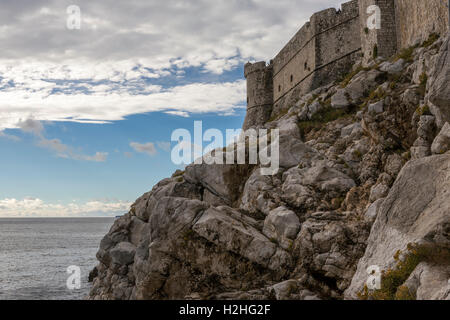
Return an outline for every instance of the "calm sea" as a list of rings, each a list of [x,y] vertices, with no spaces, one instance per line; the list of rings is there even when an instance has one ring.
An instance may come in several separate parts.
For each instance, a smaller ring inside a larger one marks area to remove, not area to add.
[[[0,299],[54,300],[60,299],[65,300],[83,299],[89,293],[90,285],[87,281],[89,273],[97,262],[95,256],[101,239],[108,231],[114,222],[114,218],[73,218],[69,219],[57,218],[16,219],[8,218],[0,218]],[[81,290],[67,290],[66,282],[69,276],[66,269],[70,266],[78,266],[81,270]]]

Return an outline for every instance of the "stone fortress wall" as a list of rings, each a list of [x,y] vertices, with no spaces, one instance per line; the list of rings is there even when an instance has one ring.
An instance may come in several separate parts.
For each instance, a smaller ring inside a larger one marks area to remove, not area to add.
[[[412,46],[427,39],[431,33],[444,34],[446,33],[449,27],[449,17],[448,0],[395,0],[395,12],[397,23],[397,42],[398,48],[404,48]]]
[[[367,62],[374,57],[374,55],[388,58],[397,52],[397,43],[395,9],[395,4],[394,0],[359,0],[360,24],[360,35],[362,50],[362,57],[364,62]],[[380,23],[381,29],[369,29],[367,23],[369,16],[373,14],[372,12],[368,12],[368,8],[373,5],[379,6],[381,13],[381,19]]]
[[[341,11],[337,11],[333,8],[316,13],[312,16],[309,23],[307,23],[281,51],[273,60],[274,80],[274,102],[277,101],[297,86],[305,82],[304,87],[307,91],[314,81],[312,76],[319,69],[340,59],[342,59],[356,51],[360,50],[358,10],[358,5],[357,0],[343,4]]]
[[[400,50],[426,40],[431,33],[443,34],[448,31],[449,15],[445,0],[353,0],[342,4],[340,11],[332,8],[315,13],[268,65],[264,62],[251,63],[245,64],[245,76],[247,80],[247,114],[244,124],[244,129],[266,122],[274,111],[278,112],[296,101],[299,96],[319,87],[333,82],[349,71],[352,65],[358,61],[366,62],[376,56],[388,58]],[[366,8],[375,4],[381,9],[381,28],[370,30],[366,27],[369,15]]]

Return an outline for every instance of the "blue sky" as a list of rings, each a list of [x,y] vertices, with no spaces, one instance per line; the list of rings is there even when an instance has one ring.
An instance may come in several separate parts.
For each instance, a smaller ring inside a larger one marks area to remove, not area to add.
[[[240,128],[244,119],[246,98],[243,65],[248,61],[271,59],[315,11],[336,6],[341,1],[331,0],[230,0],[157,1],[139,0],[119,2],[110,0],[93,1],[39,0],[21,1],[3,0],[0,4],[0,41],[2,48],[0,55],[0,208],[0,216],[103,216],[125,213],[132,202],[161,179],[170,176],[178,167],[170,161],[170,134],[179,127],[193,131],[194,121],[202,120],[204,129],[215,128],[222,130]],[[80,9],[81,29],[71,30],[67,29],[67,6],[76,4]]]

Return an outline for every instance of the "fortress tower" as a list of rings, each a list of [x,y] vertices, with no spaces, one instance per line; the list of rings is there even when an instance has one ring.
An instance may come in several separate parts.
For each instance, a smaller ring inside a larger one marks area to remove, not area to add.
[[[272,111],[273,101],[273,65],[266,66],[266,62],[262,61],[263,62],[247,63],[244,68],[244,74],[247,81],[247,112],[243,128],[244,130],[258,124],[267,122],[269,119]]]
[[[364,61],[365,63],[374,58],[380,57],[387,58],[395,54],[397,50],[397,43],[395,11],[395,0],[359,0],[359,7],[361,27],[361,44]],[[368,23],[370,17],[375,15],[380,14],[379,28],[371,28]],[[370,10],[372,6],[376,6],[380,9]]]
[[[243,128],[257,127],[268,121],[272,114],[279,114],[295,104],[301,95],[340,79],[349,72],[354,64],[360,62],[365,64],[378,57],[389,58],[402,49],[421,44],[433,33],[443,35],[449,30],[449,11],[447,0],[353,0],[342,4],[339,10],[332,8],[315,13],[274,58],[268,67],[265,62],[249,63],[245,65],[245,76],[247,80],[247,113]],[[373,15],[377,15],[376,26],[367,23]]]

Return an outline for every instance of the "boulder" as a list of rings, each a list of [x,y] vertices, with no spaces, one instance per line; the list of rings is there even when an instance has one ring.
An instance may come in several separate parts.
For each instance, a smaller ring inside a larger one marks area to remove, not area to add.
[[[307,145],[299,139],[294,137],[291,135],[281,135],[280,133],[279,148],[280,162],[279,164],[281,168],[291,168],[300,164],[301,162],[304,165],[308,165],[320,156],[317,151]]]
[[[351,221],[346,219],[345,215],[334,212],[318,212],[313,214],[302,224],[301,229],[294,243],[294,252],[298,257],[298,264],[302,267],[316,274],[329,279],[334,279],[329,284],[328,290],[338,292],[344,289],[349,285],[355,270],[355,264],[362,255],[364,251],[366,239],[369,231],[365,222],[361,221]]]
[[[134,257],[136,249],[136,247],[132,244],[128,242],[121,242],[112,249],[111,249],[110,253],[112,260],[113,263],[120,265],[128,265],[134,262]]]
[[[412,159],[419,159],[431,155],[431,145],[433,141],[435,128],[435,117],[433,116],[425,115],[420,117],[418,125],[417,133],[418,137],[411,148]]]
[[[401,170],[404,164],[404,160],[401,156],[396,153],[395,153],[388,156],[386,162],[384,169],[386,173],[393,177],[396,177]]]
[[[374,113],[380,113],[384,112],[384,103],[382,100],[372,104],[369,104],[368,109],[369,112]]]
[[[384,73],[375,69],[373,69],[364,73],[360,73],[354,77],[350,83],[349,83],[345,89],[346,94],[350,98],[353,103],[359,103],[364,96],[369,92],[375,89],[384,79]]]
[[[395,267],[396,261],[394,257],[398,251],[405,252],[408,243],[419,243],[424,242],[436,246],[450,247],[450,241],[448,234],[450,223],[450,180],[449,172],[450,162],[450,153],[411,161],[407,163],[400,173],[397,179],[380,208],[369,238],[367,248],[363,257],[358,263],[358,267],[351,284],[345,293],[346,299],[357,299],[357,293],[361,291],[368,277],[367,268],[374,265],[379,266],[382,271]],[[435,293],[440,289],[436,288]]]
[[[368,209],[367,210],[364,216],[366,220],[373,223],[378,215],[380,208],[384,201],[384,198],[381,198],[372,203]]]
[[[342,109],[346,108],[351,105],[351,103],[348,98],[349,96],[346,90],[347,89],[340,89],[332,96],[331,101],[331,106],[336,109]]]
[[[274,270],[284,267],[289,263],[289,258],[286,252],[285,252],[254,228],[241,221],[237,221],[218,208],[210,208],[202,216],[193,227],[193,231],[202,237],[229,251],[233,252],[247,258],[251,261]]]
[[[358,122],[351,124],[341,129],[341,137],[346,137],[354,133],[362,131],[361,124]]]
[[[436,138],[435,138],[431,147],[431,150],[433,154],[442,154],[450,150],[450,125],[447,121],[442,129]]]
[[[300,227],[300,222],[296,214],[292,211],[284,207],[278,207],[270,212],[266,218],[264,223],[263,234],[267,236],[270,239],[276,240],[284,249],[288,249],[291,246],[292,242],[296,237]]]
[[[247,181],[244,187],[243,193],[240,205],[240,209],[253,214],[260,212],[264,213],[266,216],[276,206],[274,202],[269,195],[277,193],[276,189],[272,182],[272,176],[262,175],[261,173],[261,169],[258,169],[254,171]]]
[[[385,198],[387,195],[389,191],[389,186],[386,185],[382,183],[379,183],[372,187],[370,193],[370,201],[373,202],[377,201],[378,199]]]
[[[404,59],[400,59],[395,62],[391,63],[393,62],[386,61],[380,64],[380,70],[384,72],[386,72],[390,74],[398,74],[402,72],[404,68],[405,63]]]
[[[450,79],[450,35],[448,35],[442,46],[433,72],[429,82],[429,88],[427,97],[428,99],[431,111],[436,118],[437,127],[442,128],[446,122],[450,122],[450,85],[449,87]]]
[[[303,179],[302,184],[306,185],[310,185],[321,189],[325,191],[337,191],[344,192],[349,190],[357,184],[353,180],[345,174],[337,170],[324,165],[319,164],[308,169],[302,172]]]
[[[214,205],[221,204],[232,205],[238,198],[237,194],[243,187],[243,183],[246,181],[243,178],[248,176],[251,172],[251,165],[244,165],[240,166],[231,164],[227,165],[215,164],[193,164],[186,167],[184,179],[192,185],[196,186],[200,186],[209,192],[210,203]]]
[[[449,279],[450,275],[448,266],[443,266],[421,262],[416,268],[404,284],[408,289],[410,294],[418,300],[450,300],[450,283]]]

